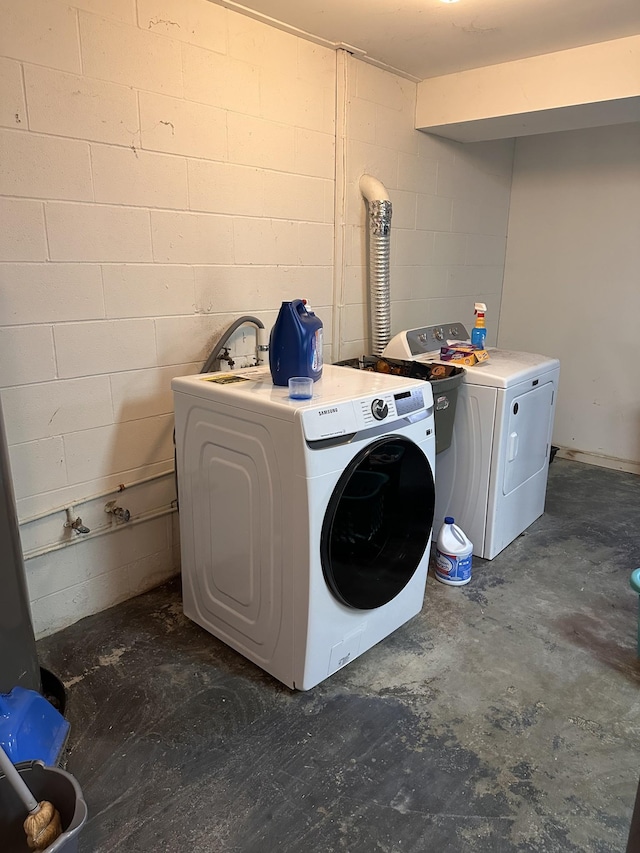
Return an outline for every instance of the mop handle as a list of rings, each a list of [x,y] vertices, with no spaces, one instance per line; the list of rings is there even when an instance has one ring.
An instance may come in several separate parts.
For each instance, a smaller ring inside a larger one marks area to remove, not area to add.
[[[4,749],[0,743],[0,767],[16,793],[20,797],[30,814],[38,811],[40,807],[33,795]]]

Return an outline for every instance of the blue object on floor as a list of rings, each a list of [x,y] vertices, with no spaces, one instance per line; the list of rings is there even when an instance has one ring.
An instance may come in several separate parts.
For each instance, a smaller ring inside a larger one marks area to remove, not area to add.
[[[636,593],[640,594],[640,568],[637,568],[632,572],[630,580],[630,584],[632,588]],[[638,628],[637,651],[637,656],[640,657],[640,614],[639,612],[638,621]]]
[[[45,697],[36,691],[17,686],[7,694],[0,694],[0,742],[14,764],[25,761],[39,760],[48,766],[55,766],[60,759],[68,734],[70,725]]]

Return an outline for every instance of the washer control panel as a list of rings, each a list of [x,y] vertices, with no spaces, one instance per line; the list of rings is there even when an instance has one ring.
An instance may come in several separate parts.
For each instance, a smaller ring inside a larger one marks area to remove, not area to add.
[[[395,393],[387,393],[369,400],[359,400],[365,426],[370,426],[378,422],[386,421],[395,417],[402,417],[416,411],[423,409],[425,405],[423,392],[420,387]]]
[[[400,392],[393,395],[396,408],[397,414],[403,416],[419,410],[425,406],[423,393],[421,389],[411,389],[413,390]]]
[[[385,423],[389,423],[426,408],[423,388],[417,386],[395,392],[384,391],[371,396],[325,406],[306,409],[301,413],[306,440],[313,441],[353,433]]]

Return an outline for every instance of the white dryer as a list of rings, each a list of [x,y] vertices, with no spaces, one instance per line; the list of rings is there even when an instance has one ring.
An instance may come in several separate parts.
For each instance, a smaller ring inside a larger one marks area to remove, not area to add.
[[[436,526],[447,516],[453,516],[472,542],[474,555],[491,560],[537,519],[544,511],[550,451],[560,366],[558,359],[535,354],[489,348],[490,358],[488,362],[468,368],[459,389],[451,446],[437,456]],[[468,333],[462,323],[446,323],[401,332],[390,341],[384,352],[386,357],[431,362],[439,360],[440,346],[448,341],[468,340]]]
[[[190,618],[291,688],[308,690],[380,641],[422,610],[435,499],[434,476],[435,447],[432,390],[429,383],[326,365],[310,400],[291,400],[286,388],[273,386],[268,369],[258,368],[231,374],[203,374],[174,380],[184,612]]]

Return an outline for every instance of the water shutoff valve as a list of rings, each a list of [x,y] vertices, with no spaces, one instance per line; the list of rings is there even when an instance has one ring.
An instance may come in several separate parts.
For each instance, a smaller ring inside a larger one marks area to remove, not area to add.
[[[78,535],[82,534],[86,534],[90,532],[90,530],[87,526],[83,524],[82,519],[78,516],[74,520],[69,512],[67,512],[68,518],[67,522],[65,522],[64,527],[72,529]]]
[[[115,500],[107,503],[105,507],[105,511],[113,516],[117,521],[125,523],[129,521],[131,517],[130,510],[117,506],[117,502]]]

